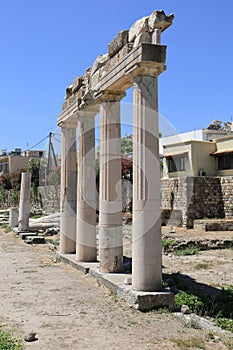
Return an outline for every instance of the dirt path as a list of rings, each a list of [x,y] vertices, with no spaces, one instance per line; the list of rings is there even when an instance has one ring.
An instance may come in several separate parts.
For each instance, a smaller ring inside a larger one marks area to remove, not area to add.
[[[38,341],[31,343],[25,343],[25,349],[48,350],[119,349],[123,350],[128,349],[140,350],[149,349],[181,349],[182,347],[176,345],[177,340],[203,339],[205,343],[205,349],[227,350],[223,340],[218,342],[206,341],[207,332],[197,329],[187,328],[173,314],[143,313],[129,308],[125,302],[119,300],[106,289],[98,284],[94,279],[61,263],[54,262],[54,253],[49,250],[48,246],[31,246],[24,243],[12,233],[4,233],[0,231],[0,316],[7,324],[15,326],[16,334],[23,338],[25,334],[33,330],[37,332]]]

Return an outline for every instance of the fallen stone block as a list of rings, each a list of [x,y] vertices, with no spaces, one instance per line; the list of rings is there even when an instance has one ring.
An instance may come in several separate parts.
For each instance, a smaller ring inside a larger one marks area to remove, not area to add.
[[[19,237],[23,239],[24,240],[28,238],[28,236],[32,237],[37,236],[37,233],[35,232],[20,232],[19,235]]]
[[[45,237],[39,236],[27,236],[27,240],[26,238],[24,242],[28,244],[45,244]]]
[[[45,235],[48,236],[56,235],[59,234],[60,230],[58,227],[50,227],[52,228],[48,228],[45,232]]]

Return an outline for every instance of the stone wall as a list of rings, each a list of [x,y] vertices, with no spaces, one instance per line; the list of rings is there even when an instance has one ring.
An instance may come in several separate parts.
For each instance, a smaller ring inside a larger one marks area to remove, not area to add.
[[[170,210],[171,212],[179,210],[182,212],[182,220],[178,217],[175,223],[177,226],[182,225],[191,228],[195,219],[208,218],[222,218],[232,216],[233,206],[233,189],[232,185],[233,177],[230,176],[226,177],[189,177],[169,179],[161,179],[161,202],[162,212],[165,210]],[[170,224],[169,219],[167,224]]]
[[[45,210],[49,212],[56,212],[60,211],[60,185],[51,185],[49,186],[41,186],[38,188],[41,198],[41,202],[43,210]]]
[[[194,220],[194,229],[198,230],[207,231],[233,231],[233,218],[229,218],[227,219],[210,219],[198,220]]]
[[[233,216],[233,176],[221,177],[204,177],[190,177],[167,179],[161,179],[161,197],[162,219],[162,224],[167,225],[193,227],[193,222],[195,219],[210,218],[221,218]],[[44,209],[50,212],[60,211],[60,186],[44,186],[38,188],[41,195],[42,203]],[[123,180],[123,209],[125,210],[129,207],[132,200],[132,185],[129,181]]]
[[[40,186],[38,190],[39,190],[41,203],[42,205],[42,209],[47,211],[50,212],[55,212],[60,211],[60,185],[52,185],[48,186]],[[122,179],[122,208],[124,212],[127,211],[131,208],[132,204],[132,183],[126,179]],[[97,204],[96,208],[99,209],[98,206],[98,193],[97,195]]]
[[[221,188],[222,192],[223,200],[223,209],[226,217],[229,217],[233,215],[233,176],[228,176],[224,177],[220,177]]]

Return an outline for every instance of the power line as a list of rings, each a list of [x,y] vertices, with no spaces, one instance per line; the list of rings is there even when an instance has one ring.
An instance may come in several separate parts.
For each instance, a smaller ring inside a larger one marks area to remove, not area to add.
[[[61,143],[61,140],[56,139],[58,138],[53,137],[53,141],[54,140],[60,143]]]
[[[31,147],[27,149],[28,150],[26,151],[31,150],[40,144],[48,138],[49,138],[49,135],[47,136],[37,143]]]

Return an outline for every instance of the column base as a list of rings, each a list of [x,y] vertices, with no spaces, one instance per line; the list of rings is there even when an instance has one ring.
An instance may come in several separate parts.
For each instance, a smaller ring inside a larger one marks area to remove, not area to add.
[[[97,249],[94,247],[87,246],[79,244],[76,244],[76,261],[79,262],[96,262],[97,260]]]
[[[65,236],[62,237],[61,233],[60,236],[60,241],[59,252],[62,254],[75,254],[76,250],[76,242],[69,238]]]
[[[122,272],[123,268],[123,251],[122,230],[122,226],[116,225],[105,225],[100,227],[99,232],[99,249],[100,271],[102,273],[113,273]]]

